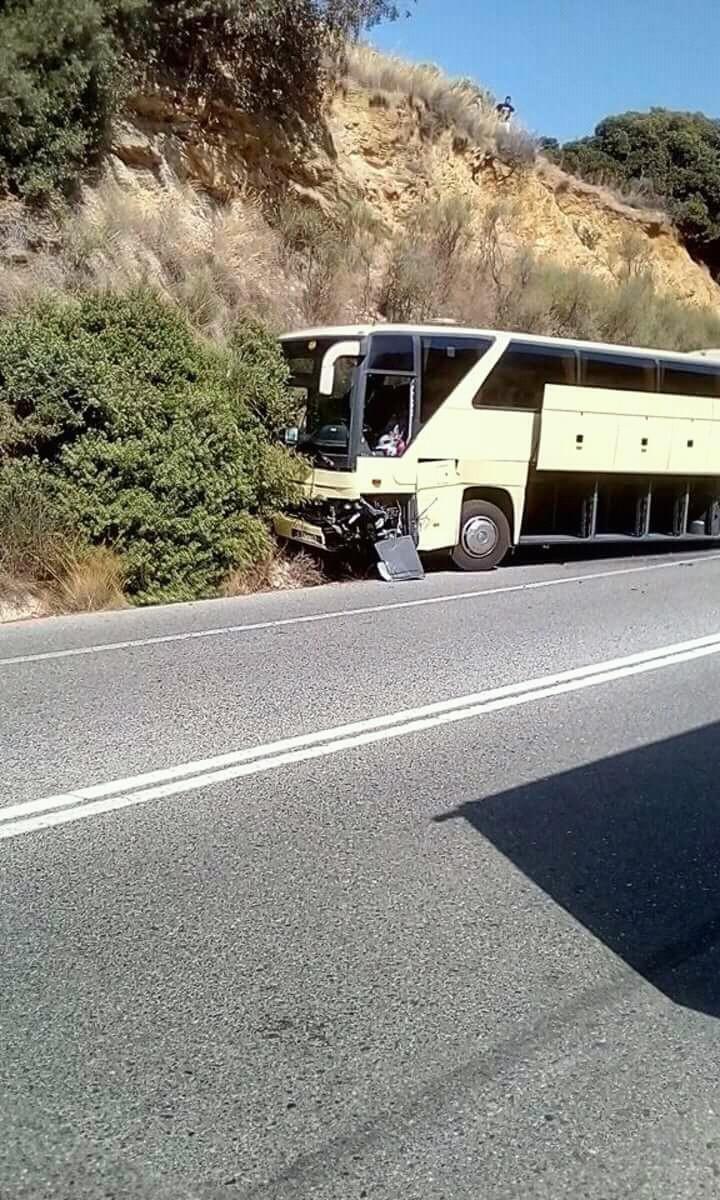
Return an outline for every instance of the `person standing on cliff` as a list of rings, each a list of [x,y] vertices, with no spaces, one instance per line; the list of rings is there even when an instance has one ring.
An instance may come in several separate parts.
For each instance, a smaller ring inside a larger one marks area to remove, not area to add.
[[[496,105],[496,112],[503,121],[508,122],[516,110],[512,104],[511,98],[508,94],[503,102]]]

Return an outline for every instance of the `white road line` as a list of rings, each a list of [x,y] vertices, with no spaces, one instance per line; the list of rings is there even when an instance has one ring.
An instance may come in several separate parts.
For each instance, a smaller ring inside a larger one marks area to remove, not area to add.
[[[386,715],[194,762],[74,790],[70,792],[0,808],[0,840],[9,838],[217,784],[379,742],[478,717],[484,714],[533,702],[720,653],[720,633],[518,683],[417,708]]]
[[[349,609],[198,630],[165,635],[5,657],[0,659],[0,667],[4,667],[134,649],[143,647],[244,633],[291,626],[324,622],[411,608],[451,603],[485,597],[538,590],[593,580],[675,568],[719,560],[720,554],[701,554],[692,558],[678,559],[636,566],[497,587],[474,590]]]

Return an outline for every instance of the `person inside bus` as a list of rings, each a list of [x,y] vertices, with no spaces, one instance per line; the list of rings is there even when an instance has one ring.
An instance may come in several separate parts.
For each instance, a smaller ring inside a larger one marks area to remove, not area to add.
[[[406,380],[397,380],[391,377],[380,378],[372,380],[368,390],[365,407],[365,421],[363,431],[363,440],[370,448],[370,454],[387,457],[398,457],[404,453],[408,439],[410,415],[410,389]]]
[[[404,453],[406,446],[406,434],[404,434],[399,422],[393,419],[388,425],[385,431],[379,439],[374,454],[389,457],[399,457]]]

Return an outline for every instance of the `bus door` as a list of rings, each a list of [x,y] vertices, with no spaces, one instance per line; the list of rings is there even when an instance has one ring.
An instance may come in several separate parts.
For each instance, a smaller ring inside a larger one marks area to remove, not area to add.
[[[393,477],[398,484],[413,483],[412,472],[408,460],[403,461],[406,450],[417,429],[417,339],[408,334],[372,334],[369,340],[364,372],[362,422],[360,442],[360,455],[393,459]]]

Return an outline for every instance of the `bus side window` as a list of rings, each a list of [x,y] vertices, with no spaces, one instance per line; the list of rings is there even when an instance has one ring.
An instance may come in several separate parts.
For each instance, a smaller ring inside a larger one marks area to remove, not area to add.
[[[420,424],[425,424],[460,383],[492,344],[490,339],[473,339],[436,336],[422,338],[422,382]]]
[[[573,385],[577,380],[577,360],[574,351],[563,347],[536,345],[529,343],[511,342],[507,350],[484,383],[473,401],[473,407],[512,408],[527,410],[540,410],[545,387],[549,384]]]
[[[590,351],[580,351],[581,375],[581,386],[619,390],[653,392],[657,390],[657,364],[655,360],[629,355]]]
[[[666,394],[713,397],[720,397],[720,370],[716,367],[697,365],[684,365],[666,362],[661,365],[661,391]]]

